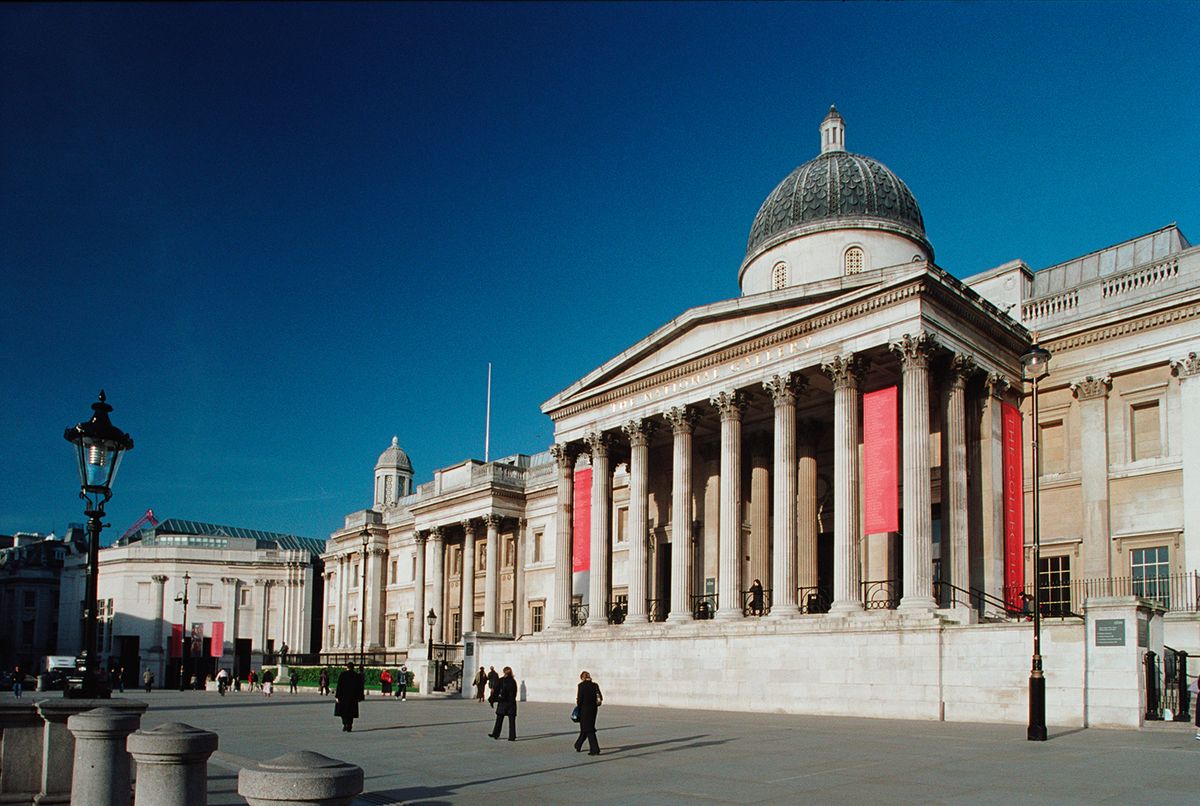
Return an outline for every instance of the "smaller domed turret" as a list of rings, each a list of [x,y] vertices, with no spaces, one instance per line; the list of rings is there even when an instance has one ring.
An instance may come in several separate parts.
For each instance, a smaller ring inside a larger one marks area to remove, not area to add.
[[[821,154],[845,151],[845,125],[844,120],[835,106],[831,105],[829,112],[820,127],[821,137]]]
[[[398,443],[398,437],[393,436],[391,444],[380,456],[375,467],[375,478],[374,509],[380,509],[396,506],[398,499],[412,493],[413,469],[410,459]]]

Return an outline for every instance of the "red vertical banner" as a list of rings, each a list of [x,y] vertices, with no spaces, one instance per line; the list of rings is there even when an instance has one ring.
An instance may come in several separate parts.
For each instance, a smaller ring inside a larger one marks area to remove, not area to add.
[[[1004,523],[1004,554],[1005,558],[1004,587],[1005,600],[1011,609],[1021,610],[1023,605],[1021,597],[1025,584],[1024,561],[1024,513],[1022,416],[1019,408],[1004,402],[1001,408],[1002,416]]]
[[[894,386],[863,394],[864,517],[863,534],[870,534],[899,531],[898,470],[898,388]]]
[[[169,643],[169,657],[176,658],[182,657],[182,648],[183,624],[171,624],[171,635]]]
[[[211,625],[211,636],[210,653],[212,657],[219,658],[224,654],[223,640],[224,622],[213,622]]]
[[[572,568],[573,572],[581,572],[590,570],[590,524],[592,468],[584,468],[575,472],[574,481],[573,506],[573,559]]]

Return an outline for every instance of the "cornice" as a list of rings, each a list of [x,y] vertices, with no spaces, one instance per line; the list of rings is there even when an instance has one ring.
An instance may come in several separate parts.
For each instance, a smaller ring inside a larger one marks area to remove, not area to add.
[[[1053,353],[1082,347],[1134,334],[1158,327],[1189,321],[1200,317],[1200,302],[1195,302],[1170,310],[1162,311],[1059,338],[1053,338],[1042,343]]]

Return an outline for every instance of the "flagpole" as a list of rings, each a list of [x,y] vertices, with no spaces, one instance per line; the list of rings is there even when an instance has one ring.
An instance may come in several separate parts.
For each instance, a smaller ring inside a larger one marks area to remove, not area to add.
[[[490,440],[490,423],[491,389],[492,367],[491,362],[488,363],[487,386],[487,393],[485,423],[485,440],[484,461],[486,464],[489,460]]]

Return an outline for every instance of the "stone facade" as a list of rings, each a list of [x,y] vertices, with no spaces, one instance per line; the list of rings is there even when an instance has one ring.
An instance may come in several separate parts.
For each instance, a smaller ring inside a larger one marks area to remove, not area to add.
[[[72,526],[65,537],[25,533],[0,538],[0,605],[0,669],[11,670],[17,665],[34,680],[42,669],[44,657],[57,653],[60,580],[63,566],[69,557],[86,553],[86,538],[81,528]]]

